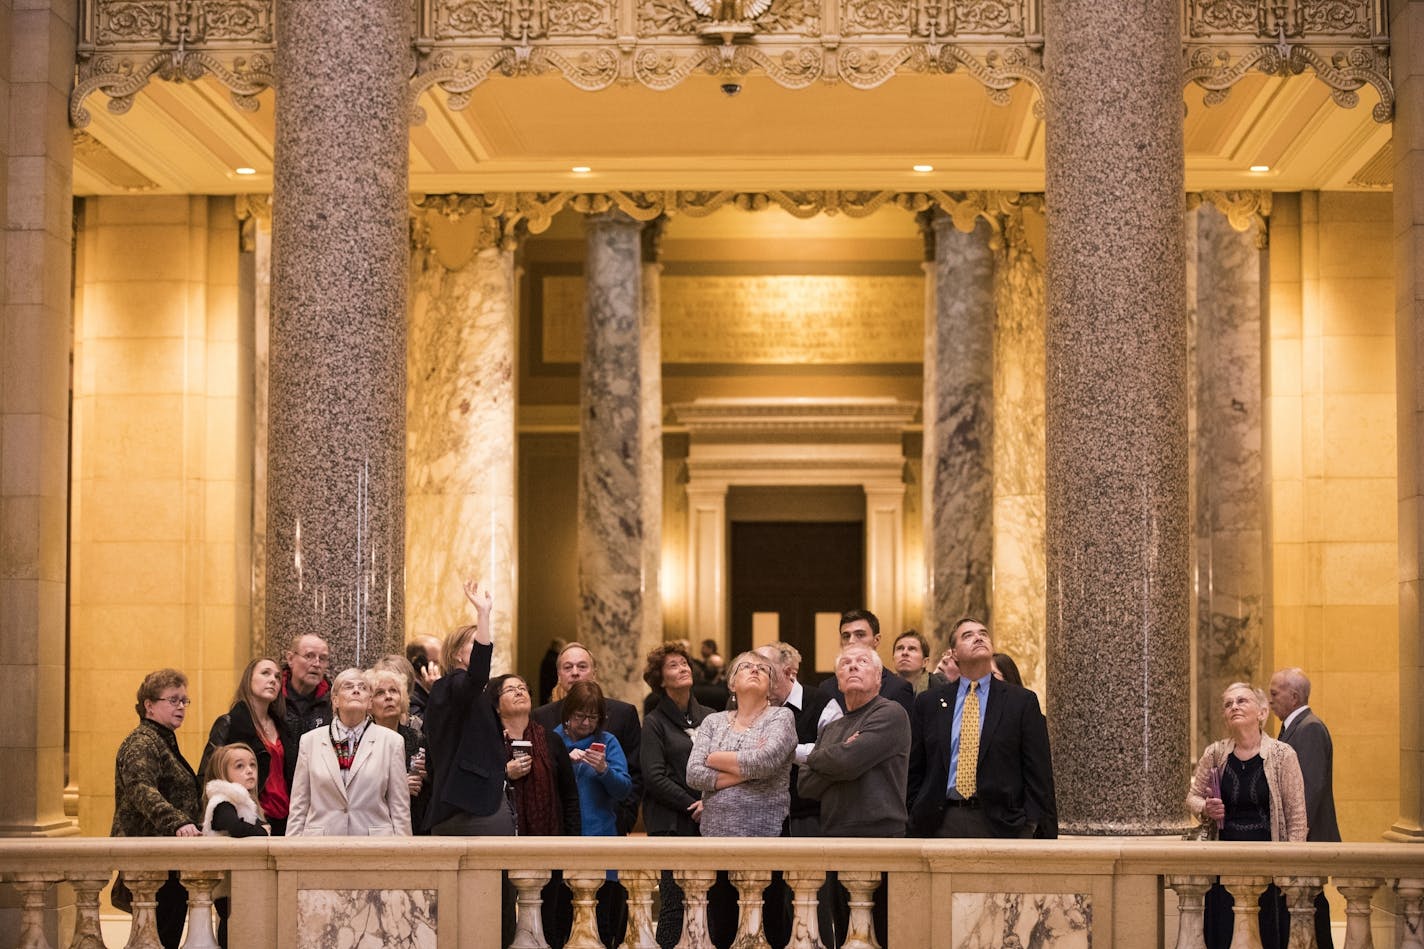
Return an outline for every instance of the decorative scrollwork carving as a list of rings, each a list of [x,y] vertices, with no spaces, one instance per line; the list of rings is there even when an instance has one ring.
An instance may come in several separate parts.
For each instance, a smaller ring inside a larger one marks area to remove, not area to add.
[[[1297,0],[1295,11],[1296,32],[1302,36],[1322,34],[1368,38],[1372,35],[1369,8],[1363,0]]]
[[[943,47],[939,54],[939,67],[945,72],[952,72],[962,66],[987,89],[990,101],[998,105],[1007,105],[1010,100],[1010,90],[1020,81],[1027,82],[1038,93],[1033,108],[1035,117],[1044,118],[1044,75],[1039,56],[1022,47],[1010,47],[1001,51],[990,50],[981,63],[966,47],[951,44]]]
[[[410,82],[411,121],[413,125],[423,124],[428,116],[418,100],[430,88],[439,88],[447,94],[447,107],[456,112],[468,106],[470,94],[489,74],[497,69],[507,72],[514,57],[513,49],[503,48],[486,57],[478,59],[471,54],[458,54],[449,50],[440,50],[429,57]]]
[[[1252,70],[1280,76],[1297,75],[1310,68],[1318,79],[1330,87],[1332,100],[1342,108],[1354,108],[1359,102],[1358,90],[1367,85],[1375,89],[1381,100],[1372,108],[1372,118],[1379,123],[1390,122],[1393,112],[1394,92],[1388,76],[1388,63],[1386,54],[1372,48],[1362,47],[1326,54],[1312,47],[1289,43],[1283,37],[1277,44],[1251,48],[1233,60],[1230,51],[1199,48],[1191,52],[1184,75],[1185,82],[1194,83],[1206,90],[1203,100],[1208,107],[1223,102],[1234,85]]]
[[[1257,246],[1263,249],[1268,245],[1268,221],[1272,205],[1272,194],[1268,191],[1204,191],[1199,194],[1189,193],[1186,197],[1186,207],[1190,212],[1204,204],[1210,204],[1224,215],[1233,229],[1241,233],[1249,232],[1253,227],[1257,229]]]
[[[96,47],[140,44],[145,42],[195,45],[211,42],[247,41],[268,46],[273,42],[272,24],[273,0],[95,0],[92,10],[94,19],[94,40]]]
[[[258,107],[257,97],[274,83],[271,59],[265,55],[233,59],[230,64],[209,52],[180,49],[156,54],[137,66],[131,59],[107,55],[93,57],[82,71],[70,99],[70,119],[74,128],[83,129],[92,119],[84,104],[85,99],[95,91],[102,91],[109,99],[107,109],[114,114],[124,114],[132,107],[134,95],[146,85],[153,76],[170,81],[194,81],[206,75],[213,75],[228,89],[234,106],[243,111],[255,111]]]
[[[896,0],[843,0],[841,11],[842,31],[847,35],[870,34],[910,35],[916,26],[916,5]]]
[[[1194,37],[1226,33],[1260,35],[1266,30],[1266,17],[1267,5],[1256,0],[1190,0],[1187,11],[1188,33]]]
[[[434,0],[432,5],[434,38],[439,40],[462,39],[515,39],[523,42],[548,36],[605,38],[614,36],[617,14],[614,0],[455,0]]]
[[[633,69],[635,78],[642,84],[652,89],[661,91],[673,88],[694,72],[701,71],[715,73],[720,67],[721,60],[718,51],[711,49],[700,49],[682,58],[669,50],[650,49],[641,50],[634,58]]]

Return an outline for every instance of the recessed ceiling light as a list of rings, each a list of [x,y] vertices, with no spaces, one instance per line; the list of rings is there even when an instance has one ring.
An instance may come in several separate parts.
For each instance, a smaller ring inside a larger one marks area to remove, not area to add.
[[[587,174],[591,172],[591,166],[580,165],[571,167],[571,171],[576,174]]]
[[[243,166],[235,168],[234,170],[237,175],[248,176],[257,174],[255,168]]]
[[[1256,164],[1249,166],[1249,171],[1257,173],[1263,173],[1271,171],[1271,166],[1264,164]]]
[[[916,164],[912,166],[912,170],[919,173],[926,173],[934,171],[934,167],[933,165],[921,163],[922,164]]]

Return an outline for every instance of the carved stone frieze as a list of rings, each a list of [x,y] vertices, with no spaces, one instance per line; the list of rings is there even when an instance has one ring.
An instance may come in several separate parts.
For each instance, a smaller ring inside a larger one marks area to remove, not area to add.
[[[1331,89],[1331,99],[1341,108],[1354,108],[1359,102],[1358,90],[1367,85],[1376,90],[1380,101],[1371,109],[1372,118],[1378,123],[1388,123],[1393,117],[1394,90],[1389,79],[1388,55],[1375,47],[1357,47],[1331,52],[1282,40],[1271,46],[1248,47],[1234,55],[1230,50],[1199,47],[1190,52],[1183,79],[1207,90],[1204,101],[1209,107],[1225,100],[1233,86],[1252,71],[1281,76],[1297,75],[1309,70]]]
[[[1233,0],[1186,0],[1185,15],[1187,35],[1191,38],[1213,38],[1240,37],[1260,40],[1281,36],[1296,40],[1368,40],[1385,34],[1383,7],[1377,0]]]
[[[898,0],[840,0],[840,32],[846,36],[870,35],[947,37],[978,35],[1001,37],[1021,37],[1025,33],[1026,0],[915,0],[909,3]]]
[[[616,0],[463,0],[430,0],[435,40],[449,40],[467,38],[529,40],[556,37],[610,38],[616,35],[617,11]]]
[[[725,31],[712,28],[716,24],[746,27],[729,32],[745,34],[756,32],[784,35],[819,36],[821,31],[820,0],[634,0],[636,4],[637,28],[639,37],[683,36],[705,32],[716,34]]]
[[[273,42],[273,0],[92,0],[91,41],[95,47],[118,46],[156,42],[191,45],[238,41],[269,45]]]

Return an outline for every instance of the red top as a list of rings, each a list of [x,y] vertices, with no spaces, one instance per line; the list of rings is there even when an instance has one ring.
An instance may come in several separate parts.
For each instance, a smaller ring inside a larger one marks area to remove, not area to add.
[[[267,780],[260,791],[258,800],[266,819],[285,819],[289,813],[290,801],[285,779],[285,750],[280,741],[270,742],[264,736],[260,736],[270,756],[270,767]]]

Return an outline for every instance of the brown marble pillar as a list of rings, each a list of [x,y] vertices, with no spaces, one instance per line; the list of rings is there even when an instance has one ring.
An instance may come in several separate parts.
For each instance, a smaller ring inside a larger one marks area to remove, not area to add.
[[[933,330],[926,332],[923,465],[926,493],[925,549],[931,588],[926,625],[937,650],[945,647],[955,619],[968,615],[990,622],[993,511],[995,270],[989,221],[972,217],[970,232],[961,231],[951,217],[939,211],[933,219],[934,272]]]
[[[272,260],[267,555],[267,625],[274,646],[297,632],[316,632],[331,641],[334,668],[365,663],[402,645],[404,551],[405,327],[408,262],[408,110],[406,81],[411,60],[408,5],[395,0],[353,4],[339,0],[279,0],[277,12],[277,78]]]
[[[67,119],[67,99],[72,77],[76,9],[72,3],[0,1],[0,264],[5,271],[0,283],[0,565],[0,674],[10,695],[4,751],[6,789],[0,796],[0,836],[76,834],[77,829],[63,813],[65,663],[69,342],[71,338],[72,138]]]
[[[1424,543],[1424,392],[1424,0],[1400,0],[1390,5],[1391,69],[1395,88],[1393,201],[1394,205],[1398,428],[1399,554],[1400,584],[1399,614],[1400,738],[1400,815],[1386,836],[1424,844],[1424,615],[1420,604],[1424,567],[1419,556]]]
[[[598,679],[610,696],[633,701],[642,694],[640,650],[645,609],[643,484],[645,477],[641,335],[642,259],[640,224],[618,211],[587,218],[585,345],[581,370],[578,514],[579,640],[589,648],[598,663]]]
[[[1188,769],[1188,687],[1189,543],[1186,408],[1186,339],[1180,11],[1176,0],[1049,0],[1045,5],[1047,271],[1046,510],[1049,719],[1062,832],[1085,834],[1148,834],[1178,832],[1185,822],[1181,786]]]
[[[644,224],[641,234],[643,256],[640,313],[640,370],[643,402],[642,437],[643,470],[642,474],[643,522],[643,616],[639,654],[644,655],[664,640],[661,586],[663,484],[663,455],[662,432],[663,401],[661,379],[661,240],[666,218],[658,218]]]

